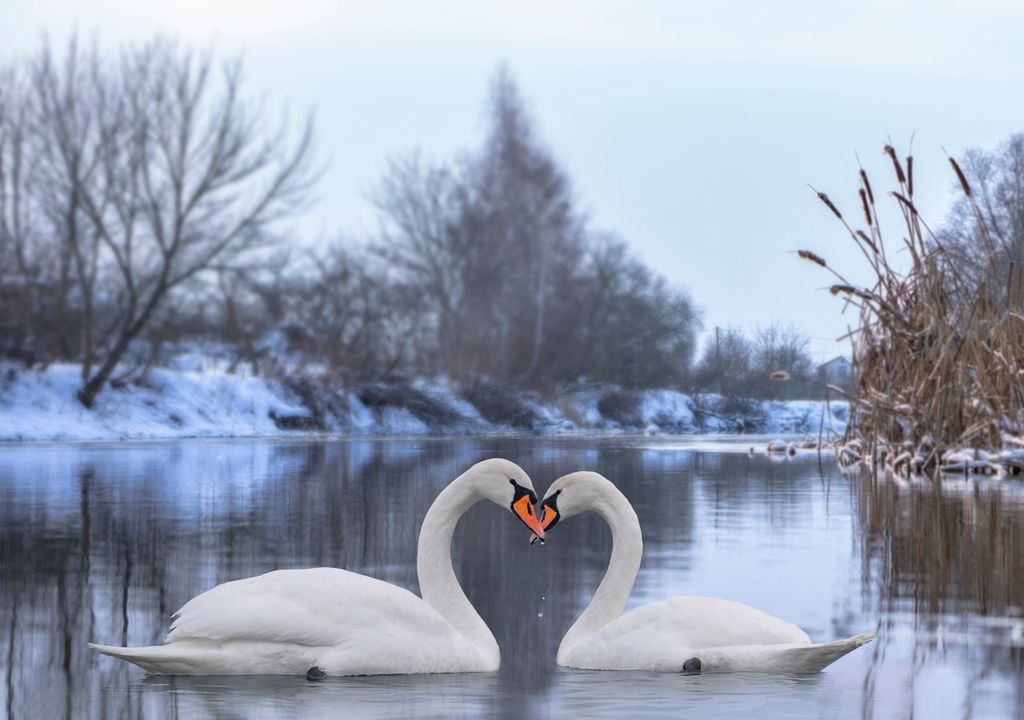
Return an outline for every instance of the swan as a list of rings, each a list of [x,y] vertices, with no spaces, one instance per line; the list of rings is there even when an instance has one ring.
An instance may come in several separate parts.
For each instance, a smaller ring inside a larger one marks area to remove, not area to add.
[[[678,596],[645,605],[623,614],[641,563],[643,542],[638,518],[627,498],[608,480],[596,472],[581,471],[559,477],[546,492],[542,505],[542,526],[549,532],[560,520],[588,511],[595,511],[610,525],[613,547],[607,571],[587,608],[562,638],[558,651],[557,664],[571,668],[606,670],[646,670],[683,673],[747,671],[802,673],[819,671],[842,656],[873,639],[873,632],[829,643],[815,644],[800,627],[741,603],[724,599],[696,596]]]
[[[193,598],[175,614],[166,644],[146,647],[120,647],[89,644],[91,650],[136,664],[150,674],[208,675],[213,674],[303,674],[313,681],[328,676],[498,671],[500,661],[499,648],[492,633],[466,597],[456,577],[451,561],[451,542],[458,519],[476,502],[486,499],[512,511],[532,532],[544,535],[535,513],[536,496],[529,476],[515,462],[491,458],[474,465],[442,490],[425,515],[418,539],[417,571],[422,598],[403,588],[347,570],[330,568],[276,570],[259,576],[223,583]]]

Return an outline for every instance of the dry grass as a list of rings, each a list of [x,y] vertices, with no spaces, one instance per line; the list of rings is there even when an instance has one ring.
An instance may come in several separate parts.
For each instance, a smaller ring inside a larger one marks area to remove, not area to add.
[[[859,212],[866,228],[854,228],[828,196],[818,191],[819,198],[841,222],[871,268],[874,278],[870,287],[855,286],[823,258],[803,250],[799,256],[830,271],[838,281],[829,289],[859,310],[859,325],[850,333],[857,386],[841,462],[882,462],[898,470],[950,469],[1018,473],[1024,468],[1024,443],[1020,440],[1024,417],[1024,268],[1011,263],[991,268],[994,282],[971,285],[919,214],[914,203],[912,156],[901,162],[894,148],[886,146],[884,152],[891,159],[897,187],[890,193],[902,216],[899,244],[890,245],[883,234],[869,177],[860,169]],[[949,162],[977,216],[981,235],[977,242],[993,245],[968,183],[952,157]],[[910,268],[899,271],[893,264],[896,250],[907,254]]]

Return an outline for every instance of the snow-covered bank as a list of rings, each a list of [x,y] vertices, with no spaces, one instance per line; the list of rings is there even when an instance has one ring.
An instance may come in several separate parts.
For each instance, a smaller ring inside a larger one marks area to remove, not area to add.
[[[8,366],[0,369],[0,441],[69,441],[195,437],[281,436],[308,434],[387,435],[519,433],[548,434],[594,432],[669,434],[732,432],[817,433],[822,417],[822,403],[814,401],[750,402],[738,413],[722,398],[707,395],[694,398],[674,390],[625,391],[615,388],[583,390],[552,399],[488,382],[464,389],[443,378],[366,384],[342,390],[327,388],[305,379],[274,380],[213,370],[152,369],[143,380],[102,392],[93,410],[84,409],[74,396],[80,385],[80,367],[61,363],[42,370],[26,370]],[[845,402],[833,402],[824,426],[841,433],[849,410]]]

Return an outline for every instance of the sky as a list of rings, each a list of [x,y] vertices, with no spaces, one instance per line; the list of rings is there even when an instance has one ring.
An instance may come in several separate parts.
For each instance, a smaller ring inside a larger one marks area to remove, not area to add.
[[[839,338],[854,320],[826,290],[830,277],[791,254],[802,247],[819,253],[854,280],[867,280],[863,258],[807,185],[812,184],[857,218],[856,175],[859,159],[879,187],[887,187],[892,169],[880,152],[887,141],[905,153],[913,137],[918,207],[933,226],[940,223],[954,194],[945,152],[957,155],[970,146],[992,148],[1012,132],[1024,131],[1024,4],[1018,0],[916,1],[735,0],[603,2],[595,0],[468,2],[329,2],[325,0],[0,0],[0,62],[31,50],[45,33],[57,42],[76,29],[110,47],[165,32],[245,58],[249,90],[295,113],[315,109],[319,152],[329,163],[301,232],[312,241],[371,233],[376,224],[367,195],[390,157],[417,149],[429,158],[444,159],[482,142],[488,79],[501,62],[512,69],[545,141],[573,179],[575,191],[596,229],[617,231],[668,280],[686,287],[702,310],[707,335],[717,326],[747,329],[777,321],[800,325],[811,337],[814,357],[823,360],[849,350]]]

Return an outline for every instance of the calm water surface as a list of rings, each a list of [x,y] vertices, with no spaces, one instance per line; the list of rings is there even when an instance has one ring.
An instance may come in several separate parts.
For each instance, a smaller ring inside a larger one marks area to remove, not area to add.
[[[897,481],[844,476],[814,456],[781,461],[735,451],[748,446],[662,438],[488,438],[355,440],[316,442],[187,442],[112,446],[0,446],[0,706],[7,717],[530,717],[681,717],[979,718],[1024,716],[1024,491],[1019,481]],[[146,678],[139,669],[87,651],[86,641],[139,645],[161,642],[173,610],[214,584],[279,568],[330,565],[364,573],[416,590],[415,551],[419,522],[437,491],[473,462],[493,455],[515,459],[531,474],[540,493],[560,473],[592,468],[615,480],[636,507],[645,536],[644,562],[630,606],[677,594],[707,594],[743,601],[801,625],[816,640],[830,640],[874,629],[880,638],[817,675],[678,675],[570,671],[555,667],[556,645],[599,583],[611,549],[608,529],[593,515],[562,522],[544,547],[529,547],[527,531],[508,513],[488,504],[477,505],[461,522],[454,540],[455,564],[468,595],[499,640],[504,664],[498,674],[331,679],[321,685],[290,677]]]

